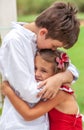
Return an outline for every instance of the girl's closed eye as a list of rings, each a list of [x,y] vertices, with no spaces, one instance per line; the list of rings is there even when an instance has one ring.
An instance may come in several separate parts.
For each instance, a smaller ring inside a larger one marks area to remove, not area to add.
[[[42,67],[41,72],[46,73],[47,73],[47,70],[43,68]]]
[[[34,68],[36,72],[37,68],[37,67],[35,66]]]

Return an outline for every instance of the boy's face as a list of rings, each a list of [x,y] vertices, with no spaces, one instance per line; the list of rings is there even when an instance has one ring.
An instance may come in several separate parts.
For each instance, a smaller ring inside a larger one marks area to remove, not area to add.
[[[56,40],[49,38],[46,39],[47,31],[46,29],[40,29],[40,30],[37,36],[37,45],[39,49],[50,49],[55,50],[59,47],[63,47],[63,43],[57,40]]]
[[[36,78],[37,82],[42,81],[46,79],[55,74],[54,70],[54,66],[53,63],[50,63],[42,59],[41,56],[36,56],[35,59],[35,80]]]

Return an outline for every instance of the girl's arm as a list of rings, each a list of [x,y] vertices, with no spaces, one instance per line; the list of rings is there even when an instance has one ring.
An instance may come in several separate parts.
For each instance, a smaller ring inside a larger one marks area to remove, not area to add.
[[[9,86],[8,82],[5,82],[1,85],[3,85],[2,91],[9,99],[15,108],[22,116],[25,120],[30,121],[35,119],[41,116],[49,111],[57,105],[64,100],[65,100],[65,93],[63,91],[59,91],[56,96],[56,97],[50,100],[48,100],[44,102],[40,102],[32,108],[31,107],[30,108],[28,104],[17,96],[14,92]]]
[[[56,96],[56,95],[58,91],[60,86],[66,83],[72,83],[72,82],[77,80],[79,76],[79,74],[76,68],[73,64],[70,63],[70,64],[66,71],[56,74],[53,76],[52,76],[46,80],[42,81],[40,85],[39,84],[39,88],[43,87],[42,91],[39,92],[38,97],[41,96],[44,98],[49,98],[50,99]]]

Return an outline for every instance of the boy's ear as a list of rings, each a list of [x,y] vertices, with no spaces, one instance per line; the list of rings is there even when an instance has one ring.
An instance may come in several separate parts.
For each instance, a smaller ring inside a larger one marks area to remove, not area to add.
[[[39,32],[39,33],[41,36],[45,35],[46,37],[46,35],[48,32],[49,31],[45,28],[41,28]]]

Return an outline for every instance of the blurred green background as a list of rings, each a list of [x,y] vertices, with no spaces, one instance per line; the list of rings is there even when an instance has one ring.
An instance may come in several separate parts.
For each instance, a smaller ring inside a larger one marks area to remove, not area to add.
[[[54,2],[57,1],[57,0],[23,0],[25,1],[21,0],[17,0],[17,10],[18,16],[23,15],[33,14],[37,14],[44,10],[46,8]],[[84,12],[84,0],[58,0],[59,1],[71,2],[73,4],[79,8],[77,9],[81,12]]]

